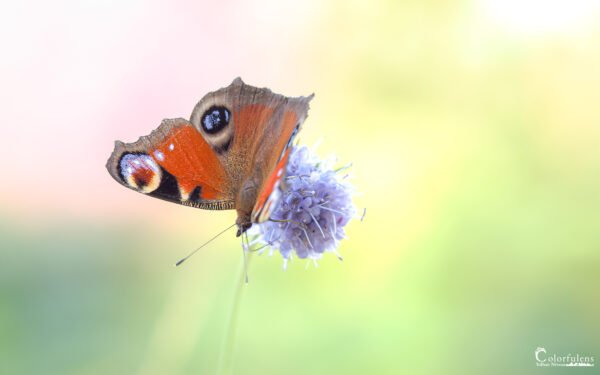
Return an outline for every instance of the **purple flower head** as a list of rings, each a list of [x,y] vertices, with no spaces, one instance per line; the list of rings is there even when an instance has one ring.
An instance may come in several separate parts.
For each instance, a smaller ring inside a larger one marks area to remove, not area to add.
[[[294,253],[299,258],[319,259],[326,252],[335,252],[340,240],[345,238],[344,228],[354,216],[356,211],[351,199],[353,189],[351,185],[342,179],[338,170],[332,169],[332,161],[323,161],[311,153],[305,145],[292,149],[286,171],[285,186],[278,204],[271,215],[270,220],[253,226],[251,231],[258,236],[253,242],[262,244],[262,248],[279,251],[284,259],[284,266]]]

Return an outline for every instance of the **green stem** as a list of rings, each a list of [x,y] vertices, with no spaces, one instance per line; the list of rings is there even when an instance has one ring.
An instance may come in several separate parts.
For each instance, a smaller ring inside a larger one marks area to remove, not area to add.
[[[229,319],[228,327],[219,361],[219,369],[218,374],[227,375],[232,374],[233,370],[233,356],[235,345],[238,318],[243,291],[246,285],[246,268],[249,264],[251,257],[251,253],[248,252],[246,260],[242,263],[241,272],[235,289],[231,312]]]

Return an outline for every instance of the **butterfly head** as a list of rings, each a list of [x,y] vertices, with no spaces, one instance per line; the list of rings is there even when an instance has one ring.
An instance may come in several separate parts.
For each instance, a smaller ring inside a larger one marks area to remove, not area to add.
[[[236,224],[238,227],[238,229],[236,233],[236,237],[239,237],[245,232],[252,226],[252,223],[250,222],[236,222]]]

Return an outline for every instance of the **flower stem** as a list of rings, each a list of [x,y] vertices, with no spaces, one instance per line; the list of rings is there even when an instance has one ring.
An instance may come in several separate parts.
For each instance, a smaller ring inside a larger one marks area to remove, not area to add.
[[[243,291],[246,285],[246,271],[251,259],[252,253],[248,251],[246,260],[242,263],[240,275],[237,279],[232,304],[227,330],[221,353],[219,360],[218,374],[225,375],[233,374],[233,355],[235,347],[235,343],[238,319]]]

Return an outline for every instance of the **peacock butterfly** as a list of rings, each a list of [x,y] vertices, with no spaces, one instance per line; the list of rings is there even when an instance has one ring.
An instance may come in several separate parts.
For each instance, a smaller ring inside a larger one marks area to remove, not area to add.
[[[314,95],[293,98],[273,93],[270,89],[253,87],[236,78],[229,86],[207,94],[195,105],[189,121],[181,118],[163,120],[158,128],[132,143],[115,142],[115,147],[106,165],[111,176],[122,185],[150,196],[192,207],[211,210],[236,209],[237,215],[238,237],[254,224],[267,220],[279,198],[292,142],[307,116],[310,101]]]

